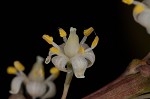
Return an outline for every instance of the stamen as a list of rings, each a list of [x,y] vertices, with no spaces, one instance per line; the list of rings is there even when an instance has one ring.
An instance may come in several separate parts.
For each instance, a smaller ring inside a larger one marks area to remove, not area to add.
[[[50,49],[50,53],[51,52],[55,54],[59,54],[60,53],[59,49],[58,49],[55,47],[51,47]]]
[[[52,37],[48,35],[44,34],[42,37],[44,40],[50,44],[54,43],[53,42],[53,37]]]
[[[66,42],[67,42],[67,37],[66,39],[67,33],[61,28],[59,28],[59,33],[62,38],[63,36],[63,41]]]
[[[92,43],[91,47],[86,49],[85,52],[87,52],[93,50],[97,45],[99,41],[99,37],[97,35]]]
[[[135,1],[133,0],[122,0],[123,3],[130,5]]]
[[[90,28],[89,28],[85,30],[84,31],[84,36],[80,43],[81,45],[84,44],[87,38],[94,30],[91,26]]]
[[[84,36],[80,43],[81,45],[84,44],[87,38],[87,36]]]
[[[59,32],[61,37],[66,37],[67,35],[67,33],[61,28],[59,28]]]
[[[99,37],[97,35],[92,43],[91,48],[95,48],[97,46],[99,39]]]
[[[59,77],[57,76],[61,73],[60,72],[56,67],[52,67],[50,70],[50,73],[56,77]]]
[[[79,53],[83,54],[85,51],[83,47],[81,46],[79,49]]]
[[[133,10],[135,14],[139,14],[140,13],[144,10],[144,6],[140,5],[142,4],[137,4],[134,8],[134,10]]]
[[[14,61],[14,65],[17,70],[20,71],[24,71],[25,69],[25,67],[18,61]]]
[[[55,42],[52,42],[52,45],[56,48],[60,50],[59,44],[58,46]]]
[[[17,72],[16,68],[15,68],[11,66],[7,68],[7,73],[10,74],[16,74]]]
[[[89,36],[94,30],[94,29],[95,28],[91,27],[89,28],[85,30],[84,29],[84,34],[85,36]]]

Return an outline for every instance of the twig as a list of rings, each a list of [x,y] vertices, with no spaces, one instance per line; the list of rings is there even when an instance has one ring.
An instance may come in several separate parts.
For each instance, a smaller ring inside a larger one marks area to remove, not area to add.
[[[82,98],[83,99],[128,99],[137,97],[144,93],[150,92],[150,52],[143,58],[144,59],[139,61],[142,61],[137,63],[139,64],[136,64],[136,68],[135,69],[139,72],[134,73],[136,74],[123,75],[126,74],[127,70],[119,77],[118,78],[107,85],[92,93]],[[131,67],[130,69],[132,69]]]

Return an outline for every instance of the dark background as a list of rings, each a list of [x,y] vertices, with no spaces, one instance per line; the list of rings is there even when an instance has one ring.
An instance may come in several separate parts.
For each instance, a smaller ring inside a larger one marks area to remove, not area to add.
[[[74,27],[77,28],[77,33],[81,41],[83,34],[83,30],[92,26],[95,30],[100,39],[98,45],[94,50],[96,57],[95,63],[92,67],[87,69],[85,73],[85,79],[78,79],[73,77],[69,91],[68,95],[68,99],[80,99],[85,96],[97,90],[115,79],[124,72],[125,69],[131,60],[134,58],[142,59],[150,50],[150,35],[148,35],[143,27],[138,24],[133,20],[132,13],[133,6],[128,6],[120,1],[122,0],[105,0],[101,1],[86,1],[82,3],[75,1],[62,2],[58,1],[51,3],[53,2],[8,2],[2,3],[3,6],[1,10],[1,26],[0,41],[1,45],[0,50],[0,87],[1,91],[0,95],[3,99],[7,99],[9,95],[10,85],[11,80],[13,79],[14,75],[8,75],[6,72],[6,68],[11,65],[13,65],[13,61],[18,60],[24,64],[26,68],[25,73],[28,74],[32,66],[35,61],[37,54],[45,58],[47,57],[48,51],[51,46],[41,38],[43,34],[48,34],[53,36],[54,40],[57,44],[61,44],[63,41],[61,37],[59,37],[58,28],[61,27],[69,34],[70,27]],[[65,80],[65,73],[61,71],[61,75],[55,81],[57,88],[57,93],[55,97],[56,99],[60,99],[63,89],[63,84]],[[51,64],[45,65],[46,78],[49,74],[49,69],[54,65],[50,63]],[[88,38],[87,42],[90,46],[94,38],[94,33]]]

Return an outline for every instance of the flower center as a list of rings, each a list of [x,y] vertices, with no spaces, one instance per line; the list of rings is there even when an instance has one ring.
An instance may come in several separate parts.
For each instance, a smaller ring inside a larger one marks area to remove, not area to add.
[[[68,39],[64,47],[64,49],[65,55],[69,57],[70,58],[74,56],[78,53],[79,47],[80,49],[79,39],[78,35],[76,33],[76,28],[71,27],[70,30],[70,34]]]

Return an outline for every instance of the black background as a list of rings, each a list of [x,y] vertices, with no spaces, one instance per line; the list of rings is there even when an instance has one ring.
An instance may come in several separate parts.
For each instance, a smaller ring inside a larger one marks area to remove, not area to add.
[[[78,79],[73,77],[69,91],[68,95],[68,99],[80,99],[85,96],[97,90],[103,86],[109,83],[115,79],[123,73],[128,64],[133,58],[137,58],[141,59],[149,52],[150,46],[150,35],[148,35],[143,27],[138,24],[133,20],[132,13],[133,6],[128,6],[120,1],[122,0],[104,0],[102,1],[90,1],[80,2],[74,1],[62,2],[58,1],[51,3],[53,2],[8,2],[2,3],[1,16],[1,26],[0,41],[1,45],[0,50],[0,95],[3,99],[7,99],[9,95],[10,85],[11,80],[13,79],[14,75],[8,75],[6,72],[6,68],[11,65],[13,65],[13,61],[18,60],[24,64],[26,68],[25,73],[28,74],[32,66],[35,61],[37,54],[45,58],[47,57],[48,51],[51,46],[41,38],[43,34],[48,34],[53,36],[54,40],[57,44],[61,44],[63,41],[61,37],[59,37],[58,28],[61,27],[69,34],[70,27],[74,27],[77,28],[77,33],[81,41],[83,34],[83,30],[92,26],[95,30],[100,39],[97,47],[93,50],[96,56],[96,59],[94,65],[86,70],[84,79]],[[55,81],[57,88],[57,95],[53,98],[60,99],[63,89],[63,84],[65,80],[65,73],[61,71],[61,75]],[[51,64],[45,65],[46,78],[49,74],[49,69],[54,65],[50,63]],[[87,39],[87,43],[90,45],[94,38],[94,33]]]

